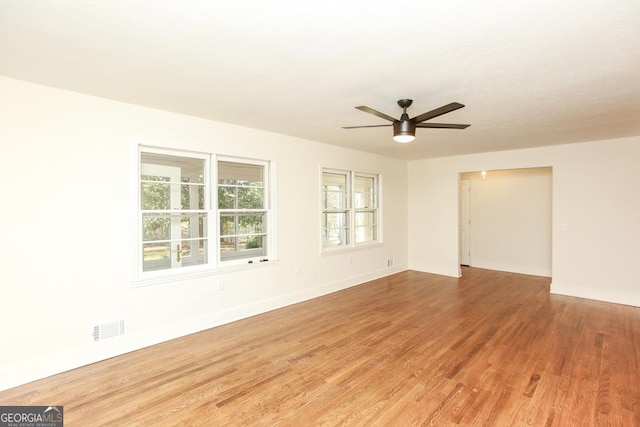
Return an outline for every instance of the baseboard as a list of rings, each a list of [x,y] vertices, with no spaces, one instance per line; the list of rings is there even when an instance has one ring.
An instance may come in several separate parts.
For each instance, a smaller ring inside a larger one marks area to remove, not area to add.
[[[550,293],[553,294],[581,298],[612,303],[640,307],[640,299],[637,295],[621,294],[614,292],[586,288],[578,286],[560,283],[552,281],[550,288]]]
[[[471,267],[475,267],[485,269],[508,272],[516,273],[520,274],[540,276],[545,277],[551,277],[551,272],[550,268],[543,268],[532,266],[528,266],[508,264],[473,260]]]
[[[457,278],[461,276],[459,266],[455,265],[450,267],[441,265],[433,264],[412,264],[408,267],[412,270],[428,273],[442,275]]]
[[[38,358],[26,360],[0,368],[0,391],[8,389],[63,372],[160,343],[242,319],[315,298],[406,270],[406,266],[393,266],[365,274],[339,280],[301,291],[291,293],[222,311],[195,317],[149,330],[130,333],[99,342],[89,342],[82,346]]]

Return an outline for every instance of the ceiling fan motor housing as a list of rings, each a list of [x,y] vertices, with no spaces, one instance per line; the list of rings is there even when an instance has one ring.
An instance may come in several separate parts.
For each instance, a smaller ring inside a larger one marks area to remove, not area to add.
[[[406,119],[408,120],[396,121],[393,123],[394,135],[410,135],[415,136],[416,125],[413,121]]]

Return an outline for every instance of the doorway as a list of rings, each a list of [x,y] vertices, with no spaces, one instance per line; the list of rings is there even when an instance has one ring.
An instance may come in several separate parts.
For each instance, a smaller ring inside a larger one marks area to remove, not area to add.
[[[552,201],[552,167],[534,168],[516,169],[461,173],[459,177],[459,264],[463,265],[494,270],[551,277],[551,223]]]

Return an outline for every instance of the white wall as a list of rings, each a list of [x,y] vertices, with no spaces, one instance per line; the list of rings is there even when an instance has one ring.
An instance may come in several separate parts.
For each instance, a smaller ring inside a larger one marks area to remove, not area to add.
[[[487,172],[484,179],[480,172],[461,174],[461,179],[468,179],[470,183],[470,238],[471,266],[488,269],[551,277],[551,241],[552,177],[551,168],[527,168],[525,169],[495,170]]]
[[[457,193],[459,173],[478,170],[509,169],[552,166],[553,170],[552,229],[552,292],[631,305],[640,306],[640,280],[634,270],[640,255],[640,228],[637,223],[640,210],[640,193],[634,187],[633,180],[640,166],[640,136],[613,140],[414,161],[409,164],[409,268],[453,276],[458,276],[458,208]]]
[[[2,389],[142,347],[317,296],[407,269],[407,166],[405,162],[299,139],[111,101],[0,77],[0,135],[2,154],[1,181],[3,202],[0,217],[3,243],[0,247],[0,282],[2,286],[0,384]],[[136,149],[141,144],[272,160],[277,164],[278,261],[245,270],[142,287],[132,287],[135,267]],[[384,244],[344,254],[320,256],[319,165],[382,173]],[[124,318],[126,335],[97,343],[92,343],[92,326]],[[223,278],[226,287],[219,292],[214,285]],[[395,259],[395,266],[387,268],[387,258]]]

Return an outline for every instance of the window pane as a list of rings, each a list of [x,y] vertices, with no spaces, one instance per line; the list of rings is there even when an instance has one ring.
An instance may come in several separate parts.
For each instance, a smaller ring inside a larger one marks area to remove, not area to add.
[[[167,182],[141,182],[141,208],[144,210],[168,210],[172,208],[170,203],[171,185]],[[162,177],[146,176],[144,175],[140,178],[144,180],[160,181]]]
[[[242,188],[238,188],[237,198],[238,202],[237,208],[242,209],[260,209],[264,208],[264,189],[261,187],[246,187]]]
[[[264,241],[266,240],[266,236],[262,235],[257,235],[259,236],[253,236],[248,239],[245,244],[245,249],[263,249],[264,247]]]
[[[202,238],[206,236],[207,232],[206,227],[206,222],[207,214],[203,213],[189,213],[181,216],[181,238]]]
[[[181,185],[181,208],[185,210],[201,210],[205,209],[204,192],[204,186],[200,184],[185,183]]]
[[[143,244],[143,271],[150,271],[171,268],[171,261],[170,242],[164,242],[162,243],[149,243]]]
[[[199,239],[197,240],[184,240],[180,242],[181,250],[181,258],[180,262],[182,266],[200,265],[207,263],[207,240],[203,239]]]
[[[264,166],[258,165],[234,162],[220,161],[218,164],[218,184],[227,185],[252,186],[256,186],[260,187],[264,186]]]
[[[207,263],[207,239],[198,239],[196,240],[183,240],[176,242],[155,242],[143,244],[143,271],[150,271],[203,264]],[[177,255],[179,246],[179,258]],[[172,256],[174,257],[172,266]],[[173,248],[173,254],[171,248]]]
[[[177,239],[179,233],[181,238],[201,238],[206,236],[206,220],[207,214],[203,213],[173,214],[143,214],[143,241],[151,241]],[[172,227],[176,229],[172,234]]]
[[[181,241],[180,247],[182,262],[186,258],[191,256],[191,241],[187,240],[182,240],[184,241]]]
[[[142,209],[162,209],[204,209],[204,176],[205,160],[194,158],[148,153],[141,153]],[[145,181],[157,181],[157,183]]]
[[[220,246],[221,252],[233,251],[237,250],[237,238],[235,237],[221,237],[220,240]]]
[[[359,212],[355,214],[355,221],[356,243],[376,240],[377,236],[377,229],[375,221],[376,216],[374,212]]]
[[[143,214],[143,241],[168,240],[171,238],[170,227],[171,223],[169,214]]]
[[[237,187],[219,186],[218,191],[218,207],[221,209],[235,209],[236,193]]]
[[[327,213],[323,214],[323,218],[324,240],[325,246],[340,246],[349,244],[349,229],[347,221],[347,212],[342,213]]]
[[[184,238],[188,238],[190,237],[191,229],[191,218],[188,216],[182,216],[181,219],[181,237]]]
[[[235,215],[221,215],[220,220],[220,235],[222,236],[233,235],[237,234],[236,219]]]
[[[325,172],[323,175],[323,205],[324,209],[343,209],[347,207],[347,198],[348,194],[347,181],[347,175],[334,173]]]
[[[147,165],[176,167],[180,169],[180,181],[195,183],[204,183],[204,171],[205,163],[204,159],[177,156],[151,153],[141,153],[141,160],[142,170],[144,170]],[[163,176],[163,174],[159,174],[159,176]]]
[[[266,232],[264,225],[266,224],[266,214],[262,213],[252,214],[222,214],[220,217],[220,232],[221,236],[239,235],[241,234],[245,235],[258,234]]]
[[[142,175],[142,180],[148,180],[141,183],[141,202],[143,210],[169,210],[173,209],[192,210],[204,210],[204,186],[199,184],[182,184],[157,181],[160,177]]]
[[[241,259],[242,258],[264,256],[266,255],[266,238],[265,234],[260,236],[247,236],[225,237],[220,237],[221,260]]]
[[[375,179],[371,177],[356,176],[354,186],[355,193],[355,197],[354,204],[355,208],[372,208],[376,207],[375,202]]]

